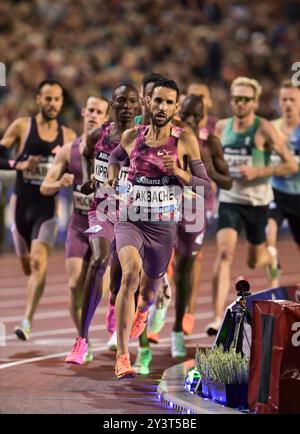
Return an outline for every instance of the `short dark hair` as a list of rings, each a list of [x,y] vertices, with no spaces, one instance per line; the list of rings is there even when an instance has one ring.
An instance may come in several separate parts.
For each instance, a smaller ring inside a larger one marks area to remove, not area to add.
[[[112,93],[112,98],[114,98],[115,91],[119,88],[121,87],[125,87],[128,88],[133,91],[137,93],[138,96],[139,94],[139,93],[135,86],[132,84],[127,82],[123,82],[119,84],[114,87]]]
[[[179,89],[176,82],[170,79],[163,78],[155,82],[150,95],[152,96],[154,89],[158,87],[164,87],[175,90],[177,94],[176,99],[176,101],[178,101],[179,95]]]
[[[199,95],[191,94],[189,95],[187,95],[184,100],[183,100],[181,105],[182,105],[187,102],[189,102],[199,104],[199,103],[203,105],[203,95]]]
[[[51,85],[49,86],[56,85],[57,85],[61,87],[63,93],[64,95],[64,89],[61,83],[61,82],[56,79],[52,78],[51,78],[43,80],[39,83],[36,90],[36,94],[38,94],[40,93],[42,88],[46,85]]]
[[[162,79],[163,79],[167,78],[165,77],[161,74],[153,72],[147,74],[143,77],[142,84],[144,90],[148,83],[154,83]]]

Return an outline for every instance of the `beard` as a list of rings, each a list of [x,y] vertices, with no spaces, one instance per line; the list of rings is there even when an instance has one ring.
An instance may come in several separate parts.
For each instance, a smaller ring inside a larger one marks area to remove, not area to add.
[[[236,110],[235,113],[234,113],[237,118],[242,119],[248,116],[251,112],[251,110],[246,110],[240,111]]]
[[[153,115],[153,113],[150,113],[150,117],[152,122],[156,127],[161,128],[168,124],[173,118],[173,115],[169,117],[165,117],[164,119],[157,119],[156,115]]]
[[[47,121],[49,121],[57,118],[58,114],[58,112],[56,111],[54,111],[50,114],[43,108],[42,107],[41,111],[43,118]]]

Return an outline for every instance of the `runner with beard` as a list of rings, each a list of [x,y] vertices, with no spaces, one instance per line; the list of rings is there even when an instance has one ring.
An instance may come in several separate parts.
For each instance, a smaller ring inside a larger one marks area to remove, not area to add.
[[[233,117],[218,122],[215,131],[222,144],[225,159],[228,164],[230,173],[233,179],[232,189],[228,191],[221,190],[219,198],[220,202],[217,233],[217,257],[214,265],[213,278],[213,297],[214,319],[212,323],[207,326],[207,333],[211,335],[217,333],[220,326],[229,289],[231,264],[233,260],[239,233],[244,225],[248,247],[248,264],[249,268],[265,267],[274,279],[279,273],[279,266],[276,251],[267,249],[265,231],[267,223],[268,206],[273,197],[272,189],[269,180],[269,176],[282,176],[298,172],[298,165],[270,122],[256,115],[261,87],[257,81],[246,77],[239,77],[231,84],[231,106],[233,113]],[[270,166],[270,156],[272,149],[281,157],[282,162],[276,166]]]
[[[132,85],[122,84],[114,88],[111,108],[115,118],[114,122],[103,124],[101,128],[97,128],[89,133],[84,151],[84,155],[95,160],[95,165],[96,193],[91,205],[88,215],[89,227],[87,231],[92,254],[84,284],[81,320],[79,335],[65,361],[69,363],[81,365],[88,348],[88,333],[90,324],[102,296],[103,277],[109,263],[113,249],[114,236],[114,224],[117,217],[116,213],[109,213],[103,205],[106,201],[106,193],[102,186],[107,181],[108,158],[112,151],[119,145],[122,134],[125,130],[134,126],[134,118],[137,114],[140,106],[138,92]],[[117,258],[112,259],[111,269],[114,270],[111,283],[117,285],[121,272]],[[120,173],[120,183],[125,186],[128,169],[125,164]],[[94,190],[92,182],[85,183],[81,190],[84,194],[89,194]]]
[[[295,175],[271,177],[271,182],[274,195],[274,201],[270,203],[267,230],[267,239],[268,245],[276,248],[278,232],[284,220],[287,219],[293,237],[299,251],[300,251],[300,169]],[[290,80],[285,80],[282,84],[279,93],[279,104],[282,117],[272,122],[278,132],[296,159],[299,169],[300,143],[300,89],[294,86]],[[279,281],[278,277],[270,280],[271,287],[279,287]],[[272,154],[271,158],[274,162],[274,164],[278,164],[278,156]]]
[[[70,218],[65,246],[66,268],[68,277],[69,297],[69,308],[71,316],[79,335],[80,331],[80,320],[82,301],[83,284],[86,276],[89,260],[91,255],[91,251],[88,238],[88,234],[84,233],[88,226],[88,212],[93,195],[91,197],[84,195],[80,192],[81,186],[84,183],[81,162],[81,156],[86,143],[86,138],[88,134],[92,129],[100,126],[108,120],[109,110],[109,102],[105,99],[101,97],[89,97],[84,107],[81,112],[83,119],[83,131],[82,135],[71,142],[62,147],[56,156],[52,166],[48,172],[41,186],[41,193],[47,196],[56,194],[62,188],[73,185],[73,212]],[[92,357],[92,352],[86,357],[86,361],[91,361]]]
[[[202,248],[205,231],[216,208],[217,202],[216,186],[228,190],[232,187],[232,180],[229,173],[227,164],[224,159],[222,147],[217,137],[211,134],[207,135],[205,140],[199,138],[199,124],[204,114],[204,107],[202,96],[190,95],[183,101],[180,113],[181,120],[190,126],[198,140],[201,154],[207,173],[211,181],[211,193],[206,200],[204,206],[204,226],[200,231],[188,232],[186,227],[191,223],[184,218],[177,224],[177,242],[175,252],[175,261],[174,278],[176,286],[175,321],[172,334],[172,345],[171,349],[172,357],[185,357],[187,352],[184,341],[183,330],[183,320],[188,302],[191,296],[192,284],[192,277],[191,273],[195,260]],[[196,305],[196,294],[194,294],[193,300]]]
[[[27,288],[27,298],[25,316],[20,325],[15,328],[15,333],[20,340],[27,340],[31,331],[33,317],[45,287],[48,258],[55,241],[57,232],[57,218],[56,214],[58,201],[57,196],[45,197],[40,192],[40,186],[53,162],[55,156],[63,144],[73,140],[76,136],[74,131],[60,124],[57,118],[63,105],[63,89],[59,81],[52,79],[46,79],[37,86],[36,100],[39,110],[38,114],[32,117],[25,117],[15,120],[7,129],[1,141],[0,154],[4,148],[8,149],[16,145],[15,151],[16,161],[10,161],[6,169],[16,170],[17,174],[14,192],[11,199],[11,208],[13,220],[12,231],[16,253],[20,258],[24,273],[29,277]]]
[[[115,374],[119,379],[134,376],[136,371],[131,367],[128,346],[129,337],[139,337],[146,325],[149,307],[155,300],[160,280],[166,271],[176,239],[176,224],[178,200],[178,190],[182,195],[182,185],[189,185],[195,190],[201,186],[205,197],[209,194],[209,182],[200,155],[199,147],[196,139],[192,133],[171,124],[178,104],[179,89],[173,80],[162,80],[155,83],[148,101],[152,124],[128,130],[123,134],[121,144],[112,153],[109,160],[109,185],[116,186],[121,162],[130,157],[130,168],[128,178],[131,187],[127,205],[120,210],[120,219],[115,225],[116,246],[122,270],[121,287],[116,300],[116,311],[118,344]],[[140,283],[140,296],[135,314],[134,293]],[[190,167],[191,174],[181,168],[185,166],[184,159]]]
[[[148,319],[149,330],[147,326],[139,337],[139,344],[138,353],[134,364],[134,368],[137,374],[146,375],[150,373],[150,364],[152,360],[152,352],[150,346],[150,342],[158,343],[158,331],[160,331],[164,324],[166,317],[167,309],[171,300],[171,288],[166,275],[165,274],[160,285],[157,298],[154,304],[150,307]],[[156,82],[165,78],[161,74],[155,73],[150,73],[145,75],[142,81],[141,91],[142,109],[142,116],[137,116],[135,120],[136,124],[149,125],[151,119],[147,99],[152,92],[153,87]]]

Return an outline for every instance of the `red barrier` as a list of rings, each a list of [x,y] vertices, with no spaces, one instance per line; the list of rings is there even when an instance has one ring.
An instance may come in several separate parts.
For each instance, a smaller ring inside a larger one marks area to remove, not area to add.
[[[273,301],[269,300],[263,301],[256,300],[253,305],[252,330],[252,338],[248,393],[248,402],[250,410],[255,413],[300,413],[300,303],[283,300]]]

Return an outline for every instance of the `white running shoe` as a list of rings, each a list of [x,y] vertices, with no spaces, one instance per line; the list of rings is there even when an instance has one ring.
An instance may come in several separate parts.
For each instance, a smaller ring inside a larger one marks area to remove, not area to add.
[[[117,334],[116,329],[112,334],[106,345],[110,351],[117,351]]]
[[[166,318],[167,310],[169,305],[171,301],[172,290],[170,285],[166,276],[164,276],[160,288],[157,298],[156,303],[149,308],[148,323],[148,328],[151,333],[157,333],[163,328]]]
[[[187,349],[185,345],[183,332],[176,332],[172,331],[171,338],[171,353],[173,358],[185,358],[187,354]]]
[[[281,267],[279,262],[277,249],[273,246],[268,246],[267,249],[269,253],[273,259],[273,264],[268,266],[267,266],[266,270],[268,279],[271,281],[278,279],[281,273]]]
[[[14,329],[14,332],[19,339],[25,341],[29,340],[29,336],[31,331],[31,324],[29,320],[27,319],[23,319],[20,326],[16,326]]]

